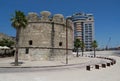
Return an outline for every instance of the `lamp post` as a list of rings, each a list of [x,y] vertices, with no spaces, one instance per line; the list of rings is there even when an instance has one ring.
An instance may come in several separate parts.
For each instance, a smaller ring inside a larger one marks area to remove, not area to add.
[[[68,64],[68,18],[66,18],[66,64]]]

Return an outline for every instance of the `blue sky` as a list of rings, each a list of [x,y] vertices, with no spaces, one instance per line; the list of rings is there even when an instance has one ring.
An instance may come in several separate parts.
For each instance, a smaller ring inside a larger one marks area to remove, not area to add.
[[[61,13],[62,14],[65,16],[68,16],[73,14],[77,12],[93,13],[95,20],[95,38],[98,42],[99,43],[99,47],[105,47],[110,37],[111,39],[111,40],[109,44],[110,47],[119,46],[120,46],[120,36],[119,38],[120,30],[120,8],[120,0],[0,0],[0,32],[7,34],[11,36],[15,36],[16,33],[14,28],[11,27],[11,23],[10,20],[11,16],[14,12],[16,10],[20,10],[24,12],[27,16],[28,12],[37,12],[38,14],[42,11],[47,10],[51,12],[53,14]]]

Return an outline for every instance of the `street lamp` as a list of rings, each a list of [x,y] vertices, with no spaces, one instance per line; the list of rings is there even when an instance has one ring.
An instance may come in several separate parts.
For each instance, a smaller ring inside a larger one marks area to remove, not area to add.
[[[66,18],[66,64],[68,64],[68,18]]]

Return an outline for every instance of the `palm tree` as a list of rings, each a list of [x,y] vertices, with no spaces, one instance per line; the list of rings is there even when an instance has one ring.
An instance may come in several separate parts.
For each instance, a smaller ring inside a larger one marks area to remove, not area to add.
[[[80,56],[78,54],[78,49],[81,45],[81,43],[79,39],[76,39],[74,42],[74,46],[77,51],[77,53],[76,57]]]
[[[16,67],[18,64],[18,46],[19,48],[18,44],[19,40],[19,35],[21,28],[25,28],[26,27],[28,23],[26,17],[23,12],[19,11],[15,11],[15,15],[11,18],[11,24],[16,30],[16,46],[15,59],[15,63]]]
[[[94,57],[96,57],[95,51],[96,53],[96,49],[98,46],[97,41],[95,39],[92,43],[92,46],[94,50]]]
[[[82,51],[82,57],[83,55],[83,54],[85,46],[84,42],[82,41],[80,46]]]

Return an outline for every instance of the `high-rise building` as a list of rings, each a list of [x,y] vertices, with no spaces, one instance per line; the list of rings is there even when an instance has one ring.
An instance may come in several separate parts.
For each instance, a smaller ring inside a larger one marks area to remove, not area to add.
[[[74,14],[70,17],[73,22],[74,26],[74,39],[80,39],[83,43],[84,41],[85,46],[85,50],[88,51],[92,50],[92,48],[91,44],[94,39],[94,18],[92,14],[79,13],[75,13],[77,14]]]

